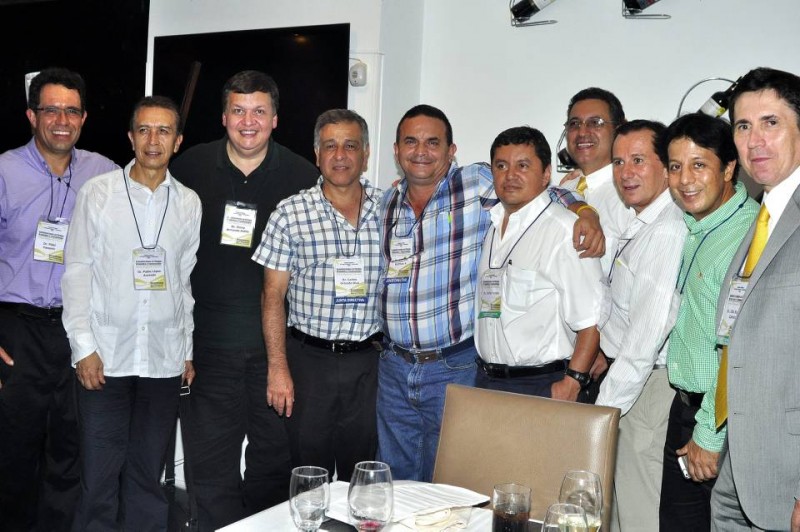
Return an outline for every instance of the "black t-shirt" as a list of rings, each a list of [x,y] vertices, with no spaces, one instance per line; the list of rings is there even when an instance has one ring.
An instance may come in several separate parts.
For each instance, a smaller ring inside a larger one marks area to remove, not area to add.
[[[196,192],[201,200],[203,209],[197,263],[191,276],[192,289],[195,300],[194,318],[195,324],[194,340],[197,345],[222,349],[263,348],[260,301],[263,282],[263,267],[250,259],[260,242],[267,220],[279,201],[316,184],[320,172],[309,161],[270,139],[267,155],[258,168],[246,177],[230,160],[226,151],[227,138],[210,143],[194,146],[175,160],[170,166],[171,173],[181,182]],[[247,248],[220,244],[225,203],[231,200],[254,204],[258,206],[252,246]]]

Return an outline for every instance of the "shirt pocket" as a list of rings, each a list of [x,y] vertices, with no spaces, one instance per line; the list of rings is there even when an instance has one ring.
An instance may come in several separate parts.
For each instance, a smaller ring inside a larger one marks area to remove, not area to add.
[[[506,270],[504,278],[502,300],[503,306],[512,312],[524,313],[539,301],[552,292],[553,284],[538,272],[524,269],[509,265]]]

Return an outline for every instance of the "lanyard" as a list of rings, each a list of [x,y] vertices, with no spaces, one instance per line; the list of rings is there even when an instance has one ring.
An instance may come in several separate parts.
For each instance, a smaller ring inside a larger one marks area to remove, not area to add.
[[[157,235],[155,243],[149,247],[145,246],[143,242],[138,222],[132,202],[128,184],[129,177],[125,175],[124,170],[123,171],[123,177],[125,188],[131,209],[140,243],[142,248],[147,250],[151,250],[157,248],[169,205],[170,191],[171,187],[167,186],[167,194],[166,203]]]
[[[496,232],[496,228],[494,226],[490,244],[488,266],[489,270],[502,269],[506,262],[508,260],[508,264],[511,265],[511,260],[508,259],[527,232],[550,206],[553,203],[552,198],[549,203],[544,208],[524,230],[511,247],[511,248],[505,256],[500,262],[500,266],[494,267],[492,265],[492,259],[494,244],[494,236]]]
[[[64,180],[66,187],[64,198],[59,213],[58,218],[54,220],[51,218],[54,201],[54,189],[53,180],[56,179],[61,182],[63,178],[55,178],[50,171],[49,167],[47,168],[47,172],[50,178],[50,199],[47,217],[47,221],[52,223],[57,221],[63,217],[63,213],[68,195],[69,195],[72,176],[72,162],[68,166],[68,176]]]
[[[613,276],[614,268],[617,260],[621,255],[626,247],[632,242],[635,236],[626,240],[625,244],[620,247],[618,245],[618,249],[612,261],[608,276],[607,277],[608,282],[611,283]]]
[[[691,258],[682,283],[680,283],[680,279],[676,279],[676,288],[680,285],[679,293],[683,294],[684,289],[689,277],[689,274],[699,251],[709,235],[728,221],[744,206],[747,197],[743,202],[739,204],[735,210],[727,217],[707,232],[705,233],[698,246],[695,250]],[[683,271],[684,258],[682,258],[679,272]]]
[[[363,199],[365,195],[363,184],[362,183],[359,203],[359,207],[355,230],[356,229],[354,246],[352,252],[349,252],[349,248],[346,253],[342,246],[342,241],[339,229],[339,224],[334,213],[332,222],[336,233],[336,243],[337,253],[346,258],[355,256],[360,247],[359,233],[361,225],[361,219],[363,203]],[[325,197],[322,187],[320,187],[323,197]],[[332,210],[333,206],[328,199],[329,204]]]

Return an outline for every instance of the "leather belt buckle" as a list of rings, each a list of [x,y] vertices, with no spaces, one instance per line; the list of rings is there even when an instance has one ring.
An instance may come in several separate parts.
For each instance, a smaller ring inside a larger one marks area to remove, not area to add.
[[[440,352],[436,350],[427,351],[412,353],[415,359],[418,363],[422,364],[434,361],[440,359]]]

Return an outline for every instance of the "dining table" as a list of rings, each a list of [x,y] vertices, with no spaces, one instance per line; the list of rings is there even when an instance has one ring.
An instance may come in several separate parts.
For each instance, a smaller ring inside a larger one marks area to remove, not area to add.
[[[219,529],[220,532],[296,532],[297,530],[290,513],[289,500]],[[472,503],[464,511],[469,517],[464,527],[446,529],[450,531],[463,530],[467,532],[490,532],[492,528],[493,511],[487,507],[472,506],[472,504],[488,505],[488,497],[460,488],[445,485],[444,488],[465,491],[475,496],[457,499],[456,505],[465,507],[464,502]],[[338,481],[330,483],[330,512],[334,517],[329,516],[322,524],[319,530],[323,532],[351,532],[357,530],[348,520],[346,515],[348,483]],[[383,532],[409,532],[417,529],[394,520],[383,527]],[[409,490],[417,488],[412,484],[419,484],[423,488],[434,486],[443,486],[424,483],[412,483],[405,481],[396,481],[396,485],[404,486]],[[541,523],[531,520],[528,524],[527,532],[540,532]]]

